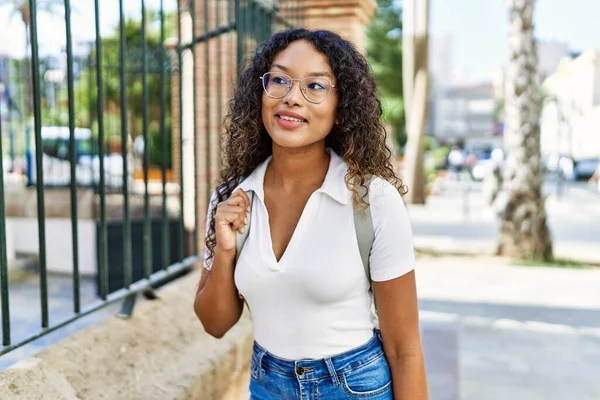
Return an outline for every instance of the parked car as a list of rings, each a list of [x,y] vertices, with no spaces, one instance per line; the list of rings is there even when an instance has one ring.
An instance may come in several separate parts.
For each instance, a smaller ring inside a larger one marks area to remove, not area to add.
[[[70,182],[70,163],[69,152],[70,132],[68,127],[60,126],[45,126],[41,128],[43,177],[45,186],[67,186]],[[75,128],[76,170],[77,184],[83,186],[98,185],[100,180],[99,156],[92,153],[92,130],[85,128]],[[106,154],[104,158],[104,171],[106,187],[117,188],[122,187],[123,181],[123,160],[121,154]],[[28,184],[34,185],[37,179],[35,154],[36,150],[32,134],[31,142],[26,154],[27,164],[27,176]],[[133,182],[133,163],[129,153],[128,162],[128,181]]]
[[[587,180],[591,178],[594,174],[597,168],[600,163],[600,157],[596,157],[594,158],[588,158],[579,160],[574,163],[573,174],[573,178],[576,180]]]

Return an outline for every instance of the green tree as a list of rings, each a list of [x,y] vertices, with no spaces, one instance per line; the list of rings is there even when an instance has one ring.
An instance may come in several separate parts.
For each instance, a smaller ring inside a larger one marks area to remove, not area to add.
[[[402,20],[401,9],[394,5],[393,0],[378,0],[378,9],[367,31],[367,50],[366,55],[372,67],[374,76],[378,83],[384,112],[384,120],[392,126],[394,135],[399,145],[403,146],[406,142],[404,106],[403,96],[402,61]]]
[[[148,128],[151,164],[160,165],[160,93],[161,89],[160,74],[161,69],[165,69],[166,110],[166,132],[169,133],[171,124],[170,57],[165,53],[165,64],[161,65],[161,43],[160,20],[159,14],[148,9],[147,15],[146,43],[147,85],[149,102],[148,107]],[[133,138],[143,134],[143,89],[142,80],[144,59],[141,20],[127,19],[124,26],[125,36],[126,103],[129,135]],[[120,140],[120,108],[121,104],[120,93],[121,82],[119,75],[119,26],[117,25],[112,34],[102,39],[102,50],[105,136],[108,142],[111,138]],[[78,125],[91,127],[97,135],[97,108],[95,46],[91,46],[84,68],[77,77],[74,93],[76,99],[76,120]],[[49,118],[47,122],[63,125],[69,120],[66,110],[67,96],[66,87],[59,93],[59,101],[63,106]],[[165,37],[175,35],[174,15],[165,14]],[[170,165],[170,149],[168,159]]]
[[[141,21],[128,19],[125,23],[126,56],[125,54],[127,106],[129,119],[129,128],[132,138],[142,133],[143,94],[142,75],[144,58],[143,53],[142,30]],[[160,26],[150,23],[154,18],[154,14],[148,11],[146,38],[147,45],[146,56],[148,93],[151,100],[149,107],[149,116],[158,118],[159,114],[160,82],[160,69],[167,66],[160,66],[160,54],[161,50],[160,35]],[[119,34],[117,25],[112,36],[102,39],[103,51],[103,64],[107,67],[104,76],[105,101],[112,107],[116,109],[120,106],[120,83],[118,71],[119,65]]]

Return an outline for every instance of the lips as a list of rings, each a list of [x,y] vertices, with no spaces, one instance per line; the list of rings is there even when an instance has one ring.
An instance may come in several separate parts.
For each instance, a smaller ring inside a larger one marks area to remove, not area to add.
[[[287,121],[300,123],[304,122],[308,122],[302,115],[287,111],[280,111],[275,114],[279,119]]]

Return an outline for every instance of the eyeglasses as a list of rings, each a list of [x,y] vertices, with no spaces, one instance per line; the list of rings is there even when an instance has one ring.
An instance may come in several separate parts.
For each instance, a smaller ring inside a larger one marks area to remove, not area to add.
[[[314,104],[319,104],[325,101],[331,92],[331,89],[336,87],[328,79],[321,77],[307,77],[300,79],[295,79],[285,74],[276,72],[269,72],[260,77],[265,91],[268,96],[272,98],[278,99],[282,98],[288,94],[292,88],[294,81],[299,81],[302,94],[306,100]]]

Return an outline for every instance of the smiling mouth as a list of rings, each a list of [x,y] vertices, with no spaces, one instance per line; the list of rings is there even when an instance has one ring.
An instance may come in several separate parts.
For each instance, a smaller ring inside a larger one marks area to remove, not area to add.
[[[295,122],[307,122],[305,119],[301,119],[288,116],[282,115],[276,115],[276,117],[285,120]]]

